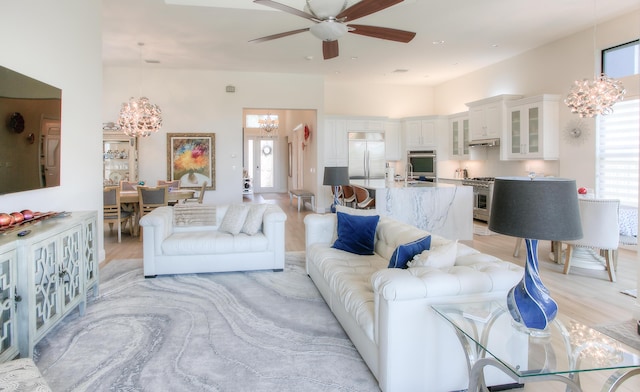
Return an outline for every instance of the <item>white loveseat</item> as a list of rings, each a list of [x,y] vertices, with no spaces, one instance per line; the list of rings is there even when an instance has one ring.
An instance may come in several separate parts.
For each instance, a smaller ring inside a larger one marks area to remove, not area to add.
[[[397,246],[423,237],[429,234],[412,226],[381,216],[375,232],[375,255],[364,256],[346,252],[331,247],[336,238],[337,214],[313,214],[305,217],[306,237],[306,264],[307,272],[378,381],[381,389],[386,392],[428,391],[433,392],[463,390],[468,388],[468,371],[466,357],[453,328],[430,307],[434,304],[463,303],[505,298],[507,293],[522,277],[524,268],[482,253],[462,244],[455,246],[455,266],[442,268],[426,267],[413,267],[406,269],[388,268],[389,261]],[[493,368],[484,372],[488,385],[513,384],[513,380]],[[452,242],[441,237],[432,236],[431,245],[432,250]],[[500,339],[500,327],[493,326],[492,337]],[[507,328],[510,323],[508,317],[503,317]],[[526,358],[527,352],[523,346],[522,353]]]
[[[272,269],[278,272],[284,269],[285,248],[284,243],[286,214],[277,205],[263,205],[264,209],[255,234],[238,233],[233,234],[219,230],[230,207],[229,205],[214,206],[196,205],[187,207],[197,215],[199,209],[204,214],[211,214],[212,207],[214,211],[211,221],[196,219],[191,224],[177,225],[173,207],[160,207],[141,218],[140,224],[143,228],[143,260],[145,277],[169,274],[199,273]],[[178,204],[176,209],[182,208]]]

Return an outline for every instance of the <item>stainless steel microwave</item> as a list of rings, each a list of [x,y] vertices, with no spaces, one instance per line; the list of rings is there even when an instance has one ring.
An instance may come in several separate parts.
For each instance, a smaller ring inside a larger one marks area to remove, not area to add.
[[[407,152],[407,174],[415,178],[423,177],[427,179],[434,179],[437,177],[436,168],[436,150],[411,150]]]

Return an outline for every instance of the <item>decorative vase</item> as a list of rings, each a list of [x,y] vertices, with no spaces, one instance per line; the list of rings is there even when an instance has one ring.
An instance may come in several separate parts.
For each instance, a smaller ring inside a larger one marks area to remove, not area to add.
[[[556,317],[558,309],[557,303],[553,300],[549,294],[549,290],[545,287],[540,278],[538,266],[538,239],[525,239],[526,244],[527,256],[526,264],[523,279],[515,286],[510,290],[507,296],[507,305],[510,313],[515,322],[524,326],[532,332],[543,332],[552,320]]]

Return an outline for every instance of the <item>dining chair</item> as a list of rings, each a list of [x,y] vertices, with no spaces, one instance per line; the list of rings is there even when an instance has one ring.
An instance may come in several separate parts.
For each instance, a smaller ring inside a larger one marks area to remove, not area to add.
[[[375,208],[375,198],[370,197],[369,191],[365,188],[357,185],[352,185],[355,194],[356,200],[356,207],[360,209],[368,209]]]
[[[589,256],[591,262],[596,262],[604,265],[608,273],[609,279],[612,283],[616,281],[615,269],[616,269],[616,255],[619,244],[619,200],[615,199],[579,199],[579,205],[580,215],[583,233],[583,238],[572,241],[563,241],[568,245],[565,254],[565,259],[564,274],[568,274],[570,270],[572,261],[576,261],[576,248],[591,249],[591,252],[580,252],[581,259]],[[592,251],[595,249],[599,250],[599,254]]]
[[[341,186],[342,190],[342,194],[343,198],[342,199],[343,205],[351,207],[353,207],[356,201],[356,197],[355,192],[352,186],[350,185],[345,185]]]
[[[138,192],[139,203],[138,212],[138,220],[158,207],[168,206],[168,187],[164,186],[158,187],[150,187],[140,186],[137,188]],[[139,229],[140,241],[142,240],[142,227],[138,225]]]
[[[122,180],[121,182],[120,180],[120,189],[123,191],[135,191],[138,183],[126,181]]]
[[[133,213],[129,211],[122,211],[120,204],[120,190],[118,186],[112,186],[103,188],[103,220],[105,223],[109,223],[110,231],[113,232],[113,227],[115,223],[117,227],[118,244],[121,242],[121,238],[122,226],[126,226],[128,222],[129,226],[129,233],[133,235]]]
[[[207,184],[206,180],[204,181],[197,196],[192,197],[184,200],[184,203],[195,203],[202,204],[204,199],[205,191]]]

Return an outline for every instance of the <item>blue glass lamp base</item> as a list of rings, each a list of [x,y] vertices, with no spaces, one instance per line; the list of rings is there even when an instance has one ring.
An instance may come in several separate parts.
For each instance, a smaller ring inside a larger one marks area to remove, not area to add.
[[[527,259],[523,279],[515,286],[510,290],[507,296],[507,305],[510,313],[515,322],[524,326],[534,334],[544,335],[547,328],[551,322],[557,315],[558,307],[557,303],[553,300],[549,294],[549,290],[544,286],[540,278],[538,266],[538,256],[537,252],[538,240],[532,239],[525,239],[527,254]]]
[[[340,201],[338,197],[339,187],[335,186],[337,187],[334,187],[334,199],[333,203],[330,208],[331,213],[336,213],[336,207],[337,205],[341,205]]]

